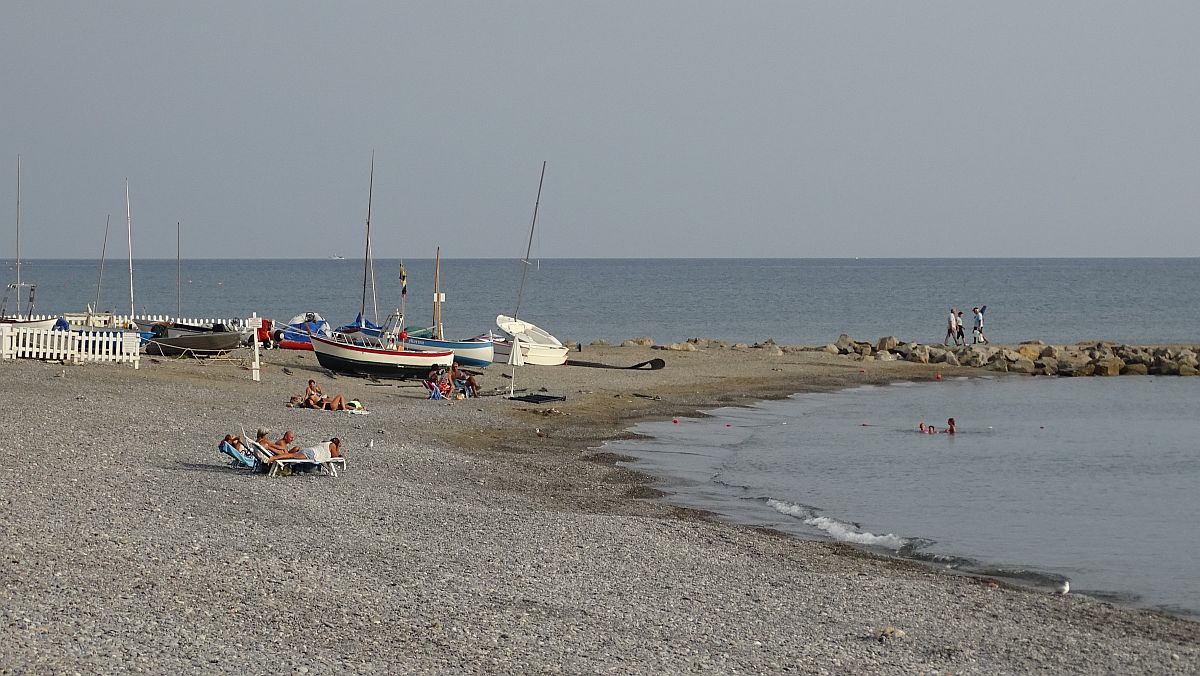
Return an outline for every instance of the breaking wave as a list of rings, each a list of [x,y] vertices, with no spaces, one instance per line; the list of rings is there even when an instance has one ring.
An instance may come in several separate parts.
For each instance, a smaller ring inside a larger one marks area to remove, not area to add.
[[[897,552],[912,546],[910,540],[894,534],[879,535],[864,531],[853,524],[817,514],[813,508],[768,498],[767,504],[779,513],[798,518],[806,524],[822,531],[834,540],[867,546],[881,547]]]

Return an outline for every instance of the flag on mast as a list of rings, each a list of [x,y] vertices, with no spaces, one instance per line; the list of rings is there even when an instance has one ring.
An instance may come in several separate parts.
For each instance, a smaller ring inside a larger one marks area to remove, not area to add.
[[[407,291],[407,278],[406,269],[402,261],[399,269],[399,276],[401,295],[406,297]]]

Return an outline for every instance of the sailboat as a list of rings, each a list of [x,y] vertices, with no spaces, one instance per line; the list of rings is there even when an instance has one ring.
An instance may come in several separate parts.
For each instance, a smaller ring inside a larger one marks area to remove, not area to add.
[[[389,378],[411,378],[424,377],[434,366],[449,366],[453,360],[453,353],[447,350],[427,351],[405,349],[399,335],[402,331],[402,314],[398,309],[383,327],[373,326],[365,320],[367,280],[372,269],[370,228],[373,193],[373,170],[374,158],[372,153],[366,232],[366,246],[364,258],[364,276],[362,305],[356,324],[332,331],[329,338],[310,333],[312,347],[319,364],[328,370],[357,375],[367,375]]]
[[[15,283],[7,285],[3,299],[0,303],[0,324],[16,327],[44,329],[54,328],[58,321],[57,317],[36,320],[32,318],[35,301],[36,285],[21,283],[21,258],[20,243],[21,221],[20,195],[21,189],[21,160],[18,154],[17,163],[17,195],[16,232]],[[28,303],[25,318],[21,319],[21,289],[29,287]],[[15,292],[16,308],[15,314],[11,316],[6,313],[9,290]]]
[[[440,247],[438,247],[435,259],[433,313],[433,325],[427,328],[407,328],[404,344],[424,349],[452,350],[454,361],[462,365],[479,366],[486,366],[493,362],[494,354],[494,344],[490,338],[482,336],[460,341],[445,340],[442,319],[441,306],[445,299],[445,294],[440,291]]]
[[[146,341],[144,349],[145,353],[164,356],[208,357],[221,355],[239,347],[242,341],[242,336],[239,332],[227,330],[220,324],[212,328],[182,325],[177,323],[157,322],[149,326],[151,337]],[[180,254],[181,224],[177,223],[177,318],[181,310],[181,259]]]
[[[510,363],[510,354],[513,349],[520,349],[523,363],[529,365],[559,365],[564,364],[569,350],[555,336],[531,323],[518,318],[530,257],[547,162],[543,162],[531,225],[526,254],[522,260],[523,268],[516,306],[513,316],[497,315],[496,323],[502,333],[499,337],[491,333],[484,335],[491,338],[494,348],[494,362]]]

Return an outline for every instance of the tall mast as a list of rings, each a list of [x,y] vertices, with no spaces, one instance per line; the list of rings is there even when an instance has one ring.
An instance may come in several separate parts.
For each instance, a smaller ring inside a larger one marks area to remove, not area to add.
[[[94,307],[94,311],[99,312],[99,304],[101,289],[105,260],[107,239],[111,218],[111,214],[106,216],[106,225],[104,237],[102,245],[102,255],[100,260],[100,264],[97,287],[96,300]]]
[[[181,284],[180,265],[181,223],[177,221],[177,304],[176,321],[178,321],[181,315]]]
[[[442,296],[440,292],[440,246],[436,250],[434,281],[433,316],[433,328],[435,333],[435,337],[439,340],[443,340],[443,329],[441,317],[441,300]]]
[[[133,265],[131,235],[131,215],[130,204],[129,181],[126,177],[126,195],[127,229],[128,261],[128,265],[130,288],[130,312],[129,319],[132,324],[135,314],[134,287]]]
[[[366,237],[364,257],[363,289],[362,298],[362,303],[360,309],[360,316],[363,320],[365,325],[365,317],[366,297],[368,277],[371,267],[370,263],[371,257],[371,236],[370,232],[371,224],[371,208],[373,196],[373,177],[374,153],[372,150],[370,169],[368,208],[366,222]]]
[[[20,241],[21,219],[21,204],[20,200],[21,190],[21,157],[19,154],[17,160],[17,190],[16,213],[16,261],[15,265],[16,269],[16,316],[20,317],[21,302],[20,298],[21,290],[21,258]]]
[[[542,189],[546,166],[546,161],[544,161],[542,169],[534,208],[526,254],[522,260],[523,264],[522,270],[522,274],[516,306],[514,310],[513,318],[518,319],[520,306],[529,263],[529,258],[531,251],[540,200],[540,196]]]

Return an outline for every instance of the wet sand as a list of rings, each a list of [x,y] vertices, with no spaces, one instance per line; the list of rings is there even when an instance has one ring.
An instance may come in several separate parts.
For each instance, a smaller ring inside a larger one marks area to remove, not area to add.
[[[309,353],[268,351],[261,384],[252,382],[243,362],[143,361],[142,368],[0,362],[7,471],[0,480],[0,558],[4,579],[0,672],[311,673],[443,671],[530,672],[795,671],[803,673],[927,671],[954,672],[1192,673],[1200,670],[1200,647],[1193,622],[1088,599],[1012,589],[869,555],[835,543],[802,540],[729,524],[657,500],[653,479],[621,467],[598,447],[640,418],[690,415],[696,410],[807,391],[979,371],[896,362],[862,363],[820,353],[725,348],[687,352],[589,346],[571,358],[621,366],[663,357],[668,367],[650,372],[578,367],[517,369],[517,387],[565,395],[568,401],[536,405],[490,396],[464,401],[428,402],[421,387],[326,376]],[[340,478],[311,475],[269,478],[227,468],[214,446],[223,433],[262,426],[293,430],[306,445],[337,435],[346,441],[349,470]],[[284,408],[311,376],[332,392],[362,398],[372,412],[363,416]],[[482,386],[507,390],[509,366],[486,368]],[[891,626],[906,634],[876,639],[876,630]]]

